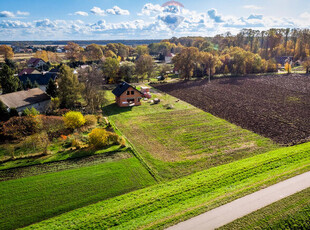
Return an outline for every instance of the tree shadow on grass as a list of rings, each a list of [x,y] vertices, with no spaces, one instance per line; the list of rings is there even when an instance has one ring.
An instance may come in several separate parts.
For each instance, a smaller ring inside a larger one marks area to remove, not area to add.
[[[102,107],[102,109],[103,115],[108,116],[110,116],[120,114],[126,112],[128,112],[132,110],[132,107],[120,107],[115,103],[113,104],[112,104]]]

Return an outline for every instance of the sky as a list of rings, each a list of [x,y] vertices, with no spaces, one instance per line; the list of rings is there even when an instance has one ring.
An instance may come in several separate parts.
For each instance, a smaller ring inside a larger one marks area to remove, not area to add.
[[[178,4],[172,4],[162,7],[167,1],[161,0],[63,0],[0,0],[0,40],[11,40],[15,41],[32,40],[105,40],[128,39],[161,39],[185,36],[212,36],[229,32],[236,34],[243,28],[249,28],[261,30],[272,28],[310,28],[310,0],[235,0],[231,1],[225,0],[180,0]]]

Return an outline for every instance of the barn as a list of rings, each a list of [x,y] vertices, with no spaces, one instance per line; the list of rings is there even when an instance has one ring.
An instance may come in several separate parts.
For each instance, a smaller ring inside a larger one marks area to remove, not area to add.
[[[143,93],[138,90],[133,86],[125,82],[124,82],[120,84],[111,92],[115,95],[116,99],[116,103],[121,107],[124,107],[137,106],[141,105],[141,100],[143,96]]]

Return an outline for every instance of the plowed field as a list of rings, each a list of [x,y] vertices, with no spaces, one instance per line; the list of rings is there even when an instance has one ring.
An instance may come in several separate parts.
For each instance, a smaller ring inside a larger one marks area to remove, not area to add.
[[[226,78],[213,80],[210,84],[205,80],[181,82],[155,86],[160,90],[183,100],[205,111],[252,131],[269,138],[280,144],[290,145],[308,141],[310,136],[310,76],[302,75],[281,76],[259,76]]]

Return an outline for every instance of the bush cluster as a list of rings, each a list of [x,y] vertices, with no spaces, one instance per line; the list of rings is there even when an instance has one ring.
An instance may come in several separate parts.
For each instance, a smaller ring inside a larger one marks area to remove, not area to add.
[[[64,120],[65,126],[66,128],[74,130],[74,129],[79,128],[82,126],[86,123],[86,120],[83,115],[79,112],[74,112],[73,111],[66,113],[64,116]]]
[[[89,135],[89,145],[95,148],[102,148],[117,144],[121,145],[125,145],[125,140],[121,137],[114,133],[105,130],[105,129],[99,128],[95,128],[97,129],[93,129],[91,133]]]

